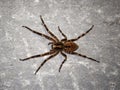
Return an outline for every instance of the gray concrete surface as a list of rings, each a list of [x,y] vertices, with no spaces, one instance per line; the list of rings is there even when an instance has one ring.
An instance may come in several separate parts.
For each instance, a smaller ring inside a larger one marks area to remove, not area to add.
[[[0,0],[0,90],[120,90],[120,0]],[[90,25],[95,25],[92,31],[84,37],[77,41],[79,48],[76,52],[82,53],[86,55],[96,59],[100,61],[100,64],[97,63],[84,58],[71,55],[68,55],[68,60],[64,65],[60,73],[57,71],[60,65],[64,58],[60,54],[46,63],[36,75],[34,75],[34,72],[41,63],[46,57],[38,58],[23,62],[19,61],[19,58],[24,58],[33,55],[46,52],[51,48],[47,45],[49,41],[32,33],[20,26],[25,25],[35,30],[48,35],[41,23],[38,15],[42,15],[46,23],[52,32],[61,39],[63,38],[56,27],[59,25],[63,32],[67,35],[69,39],[74,38],[78,36],[87,30],[92,26]]]

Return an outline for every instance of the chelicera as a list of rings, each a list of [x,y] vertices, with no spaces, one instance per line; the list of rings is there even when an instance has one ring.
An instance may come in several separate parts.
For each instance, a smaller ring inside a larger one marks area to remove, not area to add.
[[[77,37],[78,38],[71,39],[67,39],[67,37],[61,30],[59,26],[58,27],[59,32],[61,33],[64,38],[61,40],[58,39],[48,28],[43,19],[41,15],[40,14],[40,18],[42,22],[43,27],[44,26],[46,31],[50,34],[50,36],[43,34],[39,32],[35,31],[30,28],[26,26],[21,26],[32,32],[33,33],[34,33],[43,37],[51,41],[47,44],[50,45],[51,45],[51,50],[45,53],[32,56],[22,59],[19,60],[21,61],[25,61],[33,58],[42,57],[47,55],[51,55],[43,61],[35,72],[35,75],[47,61],[54,57],[58,54],[61,53],[61,54],[64,58],[64,59],[61,64],[59,68],[59,72],[60,72],[63,65],[66,61],[67,59],[67,55],[64,53],[75,55],[80,56],[84,58],[87,58],[88,59],[99,63],[100,62],[92,58],[82,54],[76,52],[76,51],[78,48],[79,46],[73,41],[76,41],[87,34],[87,33],[91,31],[94,26],[93,24],[92,27],[84,33]]]

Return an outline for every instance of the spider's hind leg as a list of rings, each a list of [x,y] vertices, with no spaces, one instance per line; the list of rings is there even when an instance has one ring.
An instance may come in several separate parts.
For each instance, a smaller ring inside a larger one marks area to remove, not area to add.
[[[88,59],[94,61],[98,63],[100,63],[100,61],[94,59],[85,55],[75,52],[71,52],[73,53],[69,53],[71,54],[83,57],[83,58],[87,58]]]

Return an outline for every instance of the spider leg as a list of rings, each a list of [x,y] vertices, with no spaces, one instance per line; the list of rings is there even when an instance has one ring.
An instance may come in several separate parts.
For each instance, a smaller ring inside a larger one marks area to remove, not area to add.
[[[51,50],[51,51],[45,53],[32,56],[22,59],[19,60],[21,61],[25,61],[33,58],[42,57],[48,55],[50,55],[56,52],[54,51]]]
[[[36,34],[46,38],[47,39],[55,42],[56,41],[52,38],[46,35],[39,32],[35,31],[30,28],[26,26],[21,26],[23,27]]]
[[[49,42],[48,45],[53,44],[53,42]]]
[[[58,52],[50,56],[42,62],[38,68],[35,72],[35,76],[36,74],[45,63],[52,58],[58,54]]]
[[[93,29],[94,25],[92,25],[92,27],[84,33],[76,38],[75,39],[71,39],[68,41],[75,41],[86,35],[88,33]]]
[[[58,25],[58,29],[64,38],[65,39],[60,40],[62,41],[67,40],[67,36],[63,33],[59,26]]]
[[[40,18],[42,22],[42,24],[45,28],[48,33],[57,41],[59,41],[59,40],[48,28],[43,19],[41,15],[40,14]]]
[[[76,52],[71,52],[73,53],[69,53],[71,54],[83,57],[84,58],[86,58],[90,60],[94,61],[98,63],[100,63],[100,61],[98,61],[92,58],[85,55],[80,54]]]
[[[60,72],[63,65],[67,59],[67,55],[62,52],[61,53],[64,58],[65,58],[61,64],[59,68],[59,72]]]

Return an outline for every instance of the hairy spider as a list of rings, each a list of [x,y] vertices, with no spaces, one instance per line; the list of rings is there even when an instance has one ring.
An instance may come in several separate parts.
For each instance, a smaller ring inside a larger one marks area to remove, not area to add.
[[[67,37],[61,30],[59,26],[58,25],[58,29],[64,38],[65,39],[60,40],[49,30],[43,19],[41,15],[40,14],[40,18],[42,22],[42,24],[45,28],[45,29],[51,36],[51,37],[41,33],[33,30],[30,28],[26,26],[21,26],[23,27],[34,33],[43,37],[51,41],[51,42],[48,43],[49,46],[51,43],[51,50],[45,53],[32,56],[22,59],[19,60],[21,61],[25,61],[33,58],[42,57],[47,55],[51,55],[43,61],[35,72],[35,74],[39,71],[42,66],[49,60],[55,56],[59,53],[61,53],[61,55],[65,58],[62,62],[59,68],[59,73],[63,65],[66,61],[67,59],[67,55],[65,53],[74,55],[81,56],[81,57],[86,58],[90,60],[95,61],[99,63],[100,62],[92,58],[82,54],[75,52],[78,48],[79,46],[75,43],[73,42],[76,41],[87,34],[87,33],[91,31],[94,26],[93,24],[92,27],[84,33],[76,38],[72,39],[67,39]]]

